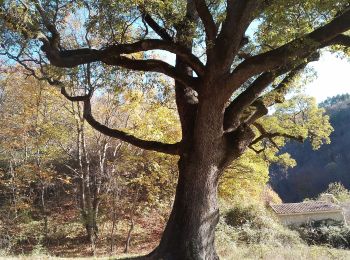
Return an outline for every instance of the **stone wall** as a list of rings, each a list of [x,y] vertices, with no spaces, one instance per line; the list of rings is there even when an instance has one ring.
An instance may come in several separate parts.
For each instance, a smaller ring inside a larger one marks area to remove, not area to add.
[[[298,214],[288,215],[277,215],[283,225],[300,225],[311,221],[315,221],[327,219],[330,219],[344,222],[344,216],[342,212],[340,211],[336,211],[338,212],[329,212],[309,213]]]

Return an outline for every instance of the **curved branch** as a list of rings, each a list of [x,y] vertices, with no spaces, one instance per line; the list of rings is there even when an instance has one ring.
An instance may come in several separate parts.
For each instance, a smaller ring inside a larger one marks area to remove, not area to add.
[[[173,155],[180,155],[180,143],[169,144],[155,141],[150,141],[141,139],[120,130],[110,128],[98,122],[93,116],[91,112],[91,104],[90,99],[86,95],[83,99],[84,103],[84,110],[83,115],[87,122],[95,129],[103,134],[123,141],[131,144],[142,149],[160,152]],[[77,98],[80,99],[81,97]]]
[[[275,147],[278,148],[277,144],[271,139],[277,137],[282,137],[298,141],[298,142],[302,142],[304,141],[304,137],[300,136],[295,136],[284,133],[274,132],[276,133],[271,133],[267,132],[265,128],[260,124],[255,122],[253,124],[258,130],[261,134],[260,136],[253,140],[250,144],[250,146],[251,146],[261,141],[265,138],[268,138]]]
[[[242,62],[231,74],[227,81],[225,88],[228,97],[242,84],[248,79],[255,75],[256,75],[265,71],[271,71],[292,61],[305,58],[318,49],[327,46],[329,42],[340,34],[350,29],[350,7],[347,10],[337,17],[336,17],[330,22],[322,26],[310,33],[294,40],[280,47],[275,49],[249,58]],[[232,89],[233,84],[235,87]]]
[[[110,128],[98,122],[93,116],[91,110],[91,100],[93,89],[90,89],[88,94],[80,96],[70,96],[64,87],[61,87],[61,93],[69,100],[73,102],[77,102],[81,101],[84,102],[84,107],[83,116],[86,121],[95,129],[103,134],[126,142],[143,149],[149,150],[175,155],[180,155],[180,142],[172,144],[163,143],[161,142],[144,140],[136,137],[125,132],[120,130]]]
[[[325,44],[324,47],[332,45],[341,45],[346,47],[350,47],[350,36],[344,34],[340,34]]]
[[[269,107],[277,103],[281,103],[284,101],[284,97],[287,92],[289,85],[301,71],[305,68],[308,63],[319,59],[319,53],[317,51],[311,55],[302,63],[294,67],[290,65],[273,72],[267,72],[262,74],[244,91],[235,99],[231,103],[225,110],[224,125],[224,130],[229,131],[238,126],[242,120],[243,115],[244,122],[249,125],[268,113],[268,107]],[[274,89],[263,96],[259,97],[262,92],[278,77],[290,71]]]
[[[191,88],[196,89],[198,84],[198,79],[183,73],[182,73],[174,67],[165,62],[158,60],[151,59],[145,60],[139,60],[128,58],[124,56],[120,56],[118,57],[111,57],[104,60],[105,63],[111,65],[115,65],[129,69],[134,70],[140,71],[157,72],[162,73],[176,80],[185,86]]]
[[[90,89],[88,94],[80,96],[71,96],[69,95],[64,87],[61,87],[61,93],[64,97],[73,102],[85,101],[91,99],[91,98],[93,91],[94,90]]]
[[[215,39],[217,32],[217,28],[212,16],[205,1],[206,0],[194,0],[197,12],[203,23],[207,38],[209,41],[213,41]]]
[[[176,55],[184,62],[190,66],[199,76],[204,75],[205,67],[198,57],[197,57],[190,51],[186,48],[178,44],[169,42],[163,40],[151,39],[147,39],[143,40],[134,43],[128,44],[122,44],[114,46],[109,47],[106,51],[111,51],[113,55],[124,54],[131,54],[136,52],[154,50],[162,50],[170,52]]]
[[[119,55],[114,56],[97,50],[89,49],[78,49],[80,50],[68,51],[59,51],[51,52],[53,51],[46,52],[46,55],[50,61],[52,65],[59,67],[71,68],[79,65],[94,62],[101,61],[109,65],[113,65],[118,66],[129,69],[148,72],[155,72],[162,73],[180,82],[187,87],[193,88],[195,89],[198,83],[198,79],[180,72],[176,68],[165,62],[160,60],[152,59],[144,60],[140,60],[129,58]]]
[[[51,44],[44,43],[42,49],[45,53],[47,57],[54,66],[61,67],[66,67],[71,68],[83,64],[100,61],[107,63],[110,60],[120,60],[123,54],[131,54],[143,51],[156,50],[164,50],[176,54],[183,61],[187,64],[200,76],[204,74],[204,66],[198,58],[185,48],[177,44],[155,39],[147,39],[129,44],[122,44],[110,46],[104,49],[97,50],[97,49],[84,48],[72,50],[63,50],[61,51],[56,48],[52,48]],[[164,65],[171,66],[165,62],[158,60]],[[118,63],[113,65],[119,65]]]

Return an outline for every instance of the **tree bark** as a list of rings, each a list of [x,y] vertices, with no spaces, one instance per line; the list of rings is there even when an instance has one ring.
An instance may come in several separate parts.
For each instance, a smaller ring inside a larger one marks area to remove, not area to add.
[[[249,126],[243,126],[227,135],[223,133],[223,117],[224,105],[216,100],[214,95],[205,91],[213,88],[203,85],[203,91],[208,97],[206,102],[199,103],[195,119],[192,138],[187,140],[189,144],[182,153],[178,163],[179,175],[174,204],[166,227],[159,245],[146,259],[183,260],[215,260],[219,259],[215,247],[215,228],[219,219],[219,211],[217,199],[218,183],[219,178],[226,166],[241,155],[255,136]]]
[[[195,158],[189,158],[181,157],[179,161],[179,177],[173,209],[159,245],[147,258],[152,259],[164,259],[168,260],[187,259],[199,259],[214,260],[219,258],[216,252],[214,243],[215,233],[215,228],[219,219],[219,211],[217,201],[217,197],[218,177],[221,171],[218,167],[211,163],[209,158],[204,162]]]

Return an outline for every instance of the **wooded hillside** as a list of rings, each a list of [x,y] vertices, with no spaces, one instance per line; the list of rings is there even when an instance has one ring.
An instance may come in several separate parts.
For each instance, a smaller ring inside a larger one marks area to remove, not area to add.
[[[333,182],[341,182],[348,190],[350,187],[350,155],[349,151],[350,147],[350,134],[349,130],[350,124],[350,98],[349,94],[345,94],[329,98],[319,105],[325,108],[327,113],[330,117],[330,122],[335,131],[330,135],[331,143],[323,146],[318,151],[313,151],[309,141],[302,144],[291,141],[281,151],[290,153],[297,163],[296,167],[287,169],[275,165],[270,168],[271,183],[284,202],[294,202],[301,201],[306,198],[312,198],[327,189],[328,185]]]

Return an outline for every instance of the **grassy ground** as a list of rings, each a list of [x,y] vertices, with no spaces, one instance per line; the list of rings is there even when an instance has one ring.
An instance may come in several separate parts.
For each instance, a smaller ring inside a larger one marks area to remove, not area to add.
[[[268,260],[326,260],[330,259],[343,260],[350,259],[350,251],[348,250],[333,249],[325,247],[313,246],[303,246],[287,248],[288,247],[270,247],[263,245],[252,245],[248,246],[244,246],[232,248],[219,248],[221,259],[228,260],[246,259],[251,260],[261,259]],[[42,255],[34,255],[32,256],[0,257],[0,260],[44,260],[73,259],[71,258],[61,258]],[[76,259],[96,259],[100,260],[109,259],[123,259],[127,257],[136,256],[134,255],[120,255],[116,257],[99,257],[73,258]]]
[[[241,259],[249,259],[253,260],[257,259],[272,260],[311,260],[346,259],[350,259],[350,251],[346,250],[332,249],[326,247],[310,246],[303,246],[287,248],[285,247],[270,247],[263,245],[250,245],[252,246],[239,247],[232,250],[227,250],[221,254],[222,259],[232,260]]]

